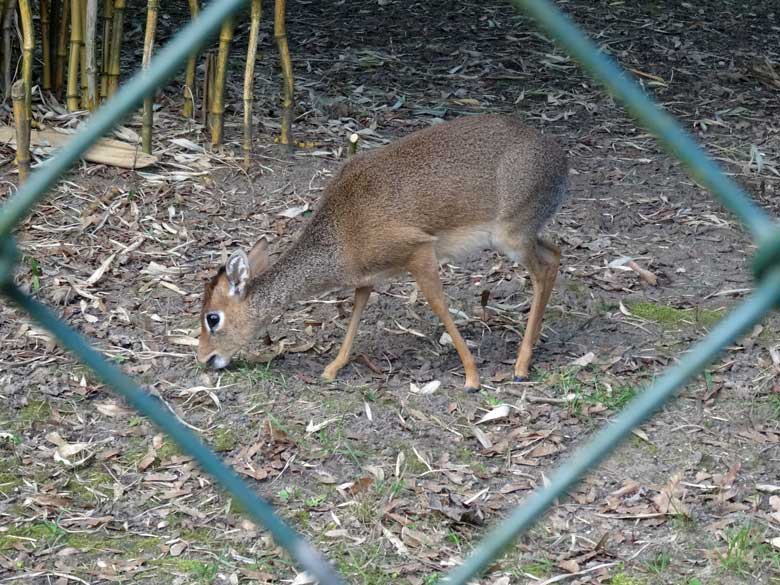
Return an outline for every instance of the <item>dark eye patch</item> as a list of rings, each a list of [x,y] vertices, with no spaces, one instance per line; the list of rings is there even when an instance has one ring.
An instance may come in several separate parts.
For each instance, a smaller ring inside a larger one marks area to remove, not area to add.
[[[220,322],[220,314],[211,312],[206,315],[206,322],[208,327],[212,330],[218,326]]]

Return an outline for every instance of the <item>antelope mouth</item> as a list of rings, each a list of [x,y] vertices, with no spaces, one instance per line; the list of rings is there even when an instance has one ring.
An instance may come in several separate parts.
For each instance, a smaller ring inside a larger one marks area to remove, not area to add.
[[[228,366],[230,362],[230,358],[226,358],[214,353],[206,359],[204,363],[210,368],[219,370],[224,368]]]

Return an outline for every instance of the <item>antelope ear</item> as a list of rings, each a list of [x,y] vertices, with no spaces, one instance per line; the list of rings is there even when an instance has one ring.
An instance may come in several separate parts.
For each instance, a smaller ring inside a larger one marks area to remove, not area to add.
[[[248,256],[244,251],[239,249],[232,254],[226,263],[226,274],[230,288],[229,293],[232,296],[244,297],[250,277],[250,264]]]
[[[269,267],[268,243],[264,238],[257,241],[248,254],[249,265],[251,275],[254,277],[264,272]]]

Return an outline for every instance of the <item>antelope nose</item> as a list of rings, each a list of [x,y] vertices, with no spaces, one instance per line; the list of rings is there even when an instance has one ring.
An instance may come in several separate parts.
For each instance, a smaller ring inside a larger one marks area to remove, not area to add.
[[[214,354],[207,359],[206,364],[208,367],[212,368],[216,368],[216,360],[217,356],[218,355]]]

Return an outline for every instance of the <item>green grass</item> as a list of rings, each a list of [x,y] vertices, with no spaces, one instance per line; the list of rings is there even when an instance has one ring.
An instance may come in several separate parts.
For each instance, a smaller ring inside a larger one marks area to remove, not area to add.
[[[346,582],[364,585],[394,585],[401,582],[401,577],[393,570],[383,568],[384,550],[380,544],[366,545],[359,547],[341,547],[331,552],[331,558],[335,561],[337,569],[344,577]],[[427,585],[433,585],[437,581],[429,579],[434,575],[430,575],[422,581]]]
[[[768,403],[769,401],[769,406],[773,416],[780,419],[780,394],[774,394],[769,397]]]
[[[161,540],[154,537],[143,537],[131,534],[123,535],[118,534],[115,538],[109,537],[103,532],[90,533],[78,532],[67,532],[55,521],[43,520],[9,526],[7,531],[0,533],[0,551],[10,550],[19,543],[26,544],[39,548],[63,545],[86,551],[92,551],[117,550],[130,555],[138,555],[143,552],[157,551]]]
[[[636,576],[630,575],[624,572],[621,572],[611,576],[609,583],[611,585],[646,585],[647,582],[642,578]]]
[[[40,400],[32,400],[19,410],[18,421],[23,429],[28,429],[35,424],[40,424],[49,420],[52,414],[52,408],[48,401]]]
[[[641,302],[630,302],[626,304],[629,311],[636,317],[657,323],[661,327],[667,329],[702,326],[709,328],[719,321],[725,314],[725,310],[682,309],[650,302],[643,301]]]
[[[541,579],[551,575],[554,567],[554,561],[547,559],[540,559],[521,565],[520,570],[521,574],[528,574]]]
[[[656,575],[661,576],[665,574],[668,570],[671,562],[671,558],[668,552],[664,551],[661,551],[657,553],[655,558],[647,564],[648,570]]]
[[[558,394],[564,396],[574,395],[571,405],[574,415],[581,415],[584,405],[602,405],[612,410],[620,410],[637,395],[637,387],[606,384],[597,377],[587,374],[586,378],[591,378],[586,381],[581,380],[580,376],[585,370],[575,367],[567,367],[543,377],[540,381],[550,386]]]
[[[726,550],[720,554],[721,565],[727,571],[744,575],[762,568],[780,572],[780,552],[765,541],[765,531],[749,523],[726,533]]]
[[[232,429],[228,427],[221,427],[216,429],[212,432],[211,445],[214,450],[219,453],[232,451],[238,445],[239,441],[237,433]]]
[[[272,361],[262,364],[258,364],[239,359],[233,362],[234,366],[225,371],[225,380],[229,383],[243,383],[251,386],[268,382],[273,381],[275,377],[271,370]]]

